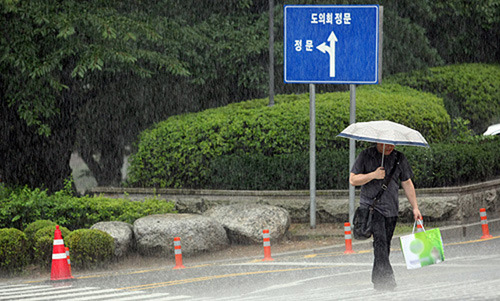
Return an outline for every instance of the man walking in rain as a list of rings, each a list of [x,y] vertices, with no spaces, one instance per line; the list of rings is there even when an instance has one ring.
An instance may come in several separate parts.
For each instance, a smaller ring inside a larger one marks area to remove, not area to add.
[[[374,214],[372,223],[373,227],[373,237],[374,259],[372,274],[372,281],[376,290],[394,290],[396,286],[393,270],[389,258],[391,242],[397,221],[399,209],[398,189],[399,191],[399,181],[413,209],[413,213],[415,220],[423,218],[418,208],[416,195],[413,183],[411,179],[413,173],[405,156],[400,152],[399,159],[399,163],[385,191],[374,208]],[[360,201],[360,206],[364,206],[368,207],[373,204],[373,199],[380,190],[384,179],[390,172],[396,162],[398,151],[394,150],[395,145],[377,143],[377,145],[362,151],[356,160],[351,170],[349,181],[353,186],[361,186]]]

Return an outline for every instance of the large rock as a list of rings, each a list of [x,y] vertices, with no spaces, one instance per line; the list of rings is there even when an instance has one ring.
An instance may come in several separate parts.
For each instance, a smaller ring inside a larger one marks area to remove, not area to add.
[[[143,255],[163,256],[174,255],[174,237],[180,237],[183,256],[205,251],[214,251],[222,249],[228,246],[229,242],[224,228],[212,218],[193,214],[159,214],[145,217],[138,219],[134,222],[134,233],[138,252]]]
[[[285,209],[275,206],[252,204],[235,204],[213,208],[205,212],[204,215],[211,217],[223,225],[227,232],[227,236],[232,243],[250,244],[257,243],[262,243],[263,239],[263,230],[268,229],[271,237],[271,241],[276,240],[281,240],[290,226],[290,215]]]
[[[424,218],[424,221],[440,221],[457,220],[458,206],[457,202],[458,198],[453,196],[435,197],[417,197],[417,200],[419,209]],[[414,222],[412,207],[406,197],[400,197],[400,203],[399,214],[401,221],[410,222]]]
[[[100,222],[93,225],[90,229],[95,229],[103,231],[109,234],[114,239],[115,247],[115,256],[120,257],[126,255],[133,250],[134,243],[133,230],[133,226],[127,223],[123,222],[115,221],[109,222]]]
[[[344,223],[349,221],[349,200],[332,199],[334,200],[317,200],[317,214],[318,220],[325,222],[336,223]],[[359,200],[357,200],[355,204],[356,209],[359,205]]]
[[[310,200],[305,201],[291,198],[282,198],[284,199],[268,200],[264,200],[260,201],[261,204],[265,204],[267,205],[280,207],[286,210],[289,214],[292,222],[297,223],[305,223],[309,222],[310,216]]]

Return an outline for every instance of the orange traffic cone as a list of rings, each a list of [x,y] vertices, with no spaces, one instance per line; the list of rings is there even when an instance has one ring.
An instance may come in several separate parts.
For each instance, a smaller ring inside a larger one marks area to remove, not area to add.
[[[422,232],[424,231],[423,226],[423,220],[421,219],[420,218],[417,222],[417,228],[416,233]]]
[[[185,268],[183,264],[182,253],[180,238],[181,237],[174,237],[174,244],[175,260],[176,264],[174,268],[172,269],[181,269]]]
[[[352,248],[352,238],[351,227],[349,222],[346,222],[345,224],[344,222],[345,241],[345,249],[344,254],[350,254],[355,253]]]
[[[60,280],[73,279],[70,272],[66,253],[63,239],[58,225],[57,224],[54,236],[53,251],[51,273],[51,280]]]
[[[264,230],[263,231],[263,239],[264,255],[264,259],[261,261],[271,261],[275,260],[271,257],[271,251],[270,236],[269,231],[270,230],[266,229]]]
[[[71,263],[70,258],[69,249],[70,248],[66,247],[65,248],[67,259],[68,267],[70,275],[71,275]]]
[[[494,236],[490,235],[489,230],[486,212],[486,210],[485,208],[481,208],[480,211],[480,216],[482,229],[483,235],[481,238],[482,239],[486,239],[491,238]]]

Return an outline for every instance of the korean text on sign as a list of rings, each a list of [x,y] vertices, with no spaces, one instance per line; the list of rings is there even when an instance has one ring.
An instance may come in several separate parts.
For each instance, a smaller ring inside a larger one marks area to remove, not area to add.
[[[349,13],[312,13],[311,16],[311,23],[314,24],[335,24],[340,25],[344,24],[349,25],[351,24],[351,14]]]

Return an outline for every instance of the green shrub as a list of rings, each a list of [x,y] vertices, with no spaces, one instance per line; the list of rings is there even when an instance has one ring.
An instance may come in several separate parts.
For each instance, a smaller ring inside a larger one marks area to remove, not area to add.
[[[222,156],[238,155],[242,157],[254,155],[273,156],[308,152],[309,148],[309,95],[276,95],[274,107],[268,107],[266,99],[248,101],[202,112],[172,117],[141,134],[137,152],[133,155],[129,175],[129,186],[204,188],[210,180],[212,159]],[[362,121],[387,119],[398,122],[419,130],[430,141],[439,141],[447,137],[450,129],[450,120],[441,100],[434,95],[393,84],[378,86],[361,86],[357,92],[357,120]],[[337,92],[316,95],[316,147],[319,152],[326,149],[346,148],[349,140],[335,137],[349,124],[349,92]]]
[[[415,147],[396,147],[406,155],[414,173],[413,181],[417,187],[430,187],[453,186],[492,179],[500,175],[500,137],[478,137],[467,142],[455,143],[432,143],[429,148]],[[222,156],[214,159],[210,167],[211,172],[206,189],[269,190],[309,190],[309,152],[268,157],[261,155],[236,155]],[[316,154],[316,188],[320,190],[337,189],[348,189],[349,165],[349,156],[348,151],[343,149],[322,150]],[[356,148],[358,153],[371,144],[361,144]]]
[[[500,65],[474,64],[462,64],[434,68],[424,71],[418,71],[410,73],[399,74],[387,80],[390,82],[396,82],[416,89],[433,93],[443,98],[445,106],[448,112],[453,119],[459,117],[470,121],[472,130],[477,134],[482,134],[486,129],[488,125],[500,122]]]
[[[66,241],[70,251],[72,267],[83,268],[93,268],[105,266],[106,264],[110,262],[113,257],[114,251],[114,240],[108,233],[94,229],[79,229],[70,233]]]
[[[11,228],[0,229],[0,270],[3,272],[8,274],[22,271],[23,267],[25,267],[28,263],[29,256],[28,251],[26,236],[23,232],[17,229]]]
[[[49,198],[46,190],[36,189],[29,189],[26,185],[26,187],[7,188],[4,194],[4,198],[0,199],[0,227],[11,227],[19,229],[25,229],[28,224],[40,219],[52,219],[44,216],[47,209],[50,210],[50,206],[47,201]]]
[[[50,267],[52,260],[54,238],[56,229],[55,225],[50,225],[40,229],[36,232],[34,236],[33,247],[33,262],[38,265],[42,267]],[[64,240],[69,236],[70,232],[68,228],[60,226],[59,228],[63,239]]]
[[[208,189],[247,190],[304,190],[309,188],[309,152],[301,152],[301,153],[277,155],[272,157],[261,155],[231,155],[218,157],[213,160],[210,167],[211,173],[206,188]],[[349,164],[348,160],[349,156],[348,150],[335,150],[324,150],[316,154],[316,167],[317,175],[316,188],[321,190],[326,189],[348,189],[348,184],[349,171],[348,168]]]
[[[412,166],[415,175],[414,180],[417,187],[435,187],[454,186],[493,179],[500,175],[500,137],[477,137],[477,139],[467,142],[455,143],[432,144],[428,149],[412,147],[404,147],[404,152]]]
[[[49,226],[53,226],[55,230],[56,223],[53,222],[49,220],[38,220],[36,221],[31,223],[24,229],[24,233],[25,233],[28,240],[34,240],[36,232],[41,229]]]
[[[32,223],[31,223],[25,228],[23,232],[25,233],[27,240],[28,248],[31,254],[30,254],[33,259],[34,254],[34,250],[35,236],[36,232],[41,229],[46,227],[51,226],[55,229],[56,223],[53,222],[48,220],[38,220]]]
[[[136,219],[147,215],[154,214],[171,213],[175,212],[174,207],[174,203],[163,200],[152,199],[141,202],[135,202],[125,199],[117,199],[101,197],[76,197],[63,190],[49,196],[45,190],[36,189],[32,190],[26,187],[9,190],[10,191],[6,198],[0,200],[1,205],[0,210],[0,227],[14,227],[20,229],[27,228],[27,225],[38,220],[50,220],[60,225],[65,225],[71,230],[83,228],[89,228],[94,224],[101,221],[123,221],[129,223],[133,223]]]

